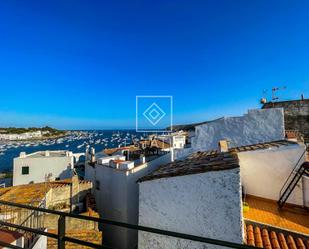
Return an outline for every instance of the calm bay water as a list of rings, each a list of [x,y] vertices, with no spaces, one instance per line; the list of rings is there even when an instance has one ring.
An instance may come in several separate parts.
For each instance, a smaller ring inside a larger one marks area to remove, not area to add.
[[[22,144],[18,144],[15,142],[11,142],[4,144],[0,142],[0,146],[5,146],[4,149],[3,154],[0,154],[0,172],[12,171],[13,165],[13,158],[18,157],[21,152],[32,153],[37,151],[52,150],[68,150],[74,153],[78,153],[85,152],[86,146],[89,145],[95,148],[96,152],[101,151],[106,148],[111,148],[120,146],[124,146],[132,143],[132,139],[141,139],[146,134],[136,133],[135,131],[129,130],[114,131],[110,130],[98,130],[94,131],[81,131],[82,135],[78,135],[78,130],[71,135],[62,139],[57,139],[42,141],[23,142]]]

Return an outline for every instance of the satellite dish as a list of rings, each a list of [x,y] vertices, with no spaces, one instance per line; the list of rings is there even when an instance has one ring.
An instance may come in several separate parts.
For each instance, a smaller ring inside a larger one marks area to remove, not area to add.
[[[267,103],[267,99],[265,98],[261,98],[260,101],[261,104],[266,104]]]

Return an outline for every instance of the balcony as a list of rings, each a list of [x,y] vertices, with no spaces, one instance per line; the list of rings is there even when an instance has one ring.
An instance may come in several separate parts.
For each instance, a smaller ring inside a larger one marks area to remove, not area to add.
[[[46,209],[41,207],[36,207],[4,201],[0,201],[1,207],[11,210],[16,208],[28,210],[33,216],[25,222],[21,224],[15,224],[8,219],[0,219],[0,226],[15,231],[23,231],[32,235],[32,243],[36,236],[44,236],[56,240],[57,248],[60,249],[65,249],[68,243],[73,243],[82,246],[92,248],[110,249],[109,245],[105,245],[103,241],[99,244],[94,243],[84,240],[82,240],[67,236],[69,234],[66,230],[66,219],[71,218],[96,222],[102,225],[109,225],[116,226],[128,229],[132,229],[171,237],[213,245],[223,247],[245,249],[253,249],[257,247],[225,241],[191,235],[169,231],[148,227],[136,225],[115,221],[100,218],[69,213]],[[52,214],[58,216],[58,230],[54,233],[48,232],[40,225],[39,220],[45,214]],[[7,248],[22,249],[23,247],[10,244],[0,240],[0,245]],[[24,248],[31,248],[31,243],[27,243]],[[36,226],[32,226],[35,222]],[[35,216],[38,219],[34,219]]]

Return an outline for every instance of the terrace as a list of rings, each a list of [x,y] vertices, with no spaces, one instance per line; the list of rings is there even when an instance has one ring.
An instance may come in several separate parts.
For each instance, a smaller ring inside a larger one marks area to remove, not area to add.
[[[184,240],[200,242],[203,244],[218,245],[216,246],[244,249],[256,249],[258,247],[235,243],[227,241],[208,238],[196,236],[148,227],[135,225],[127,223],[87,216],[68,213],[46,209],[45,208],[33,207],[26,205],[0,201],[0,205],[13,208],[12,207],[25,209],[42,214],[51,214],[59,216],[58,223],[58,231],[47,232],[39,228],[31,228],[25,225],[18,225],[0,220],[0,224],[4,229],[19,230],[29,232],[48,237],[49,239],[53,239],[53,242],[49,242],[50,245],[59,249],[72,248],[83,248],[87,247],[92,248],[98,248],[109,249],[112,247],[105,245],[103,241],[99,244],[97,243],[89,242],[89,237],[85,236],[79,236],[79,238],[73,238],[74,234],[70,232],[66,231],[66,218],[73,218],[83,220],[93,221],[103,225],[109,225],[146,232],[178,238],[184,239]],[[22,247],[11,244],[5,241],[0,241],[0,246],[16,249],[22,249]],[[75,246],[71,247],[73,243]]]
[[[309,233],[309,211],[299,206],[286,204],[285,208],[279,209],[276,201],[248,195],[246,198],[246,201],[249,205],[249,211],[244,212],[244,218],[247,220],[256,222],[283,229],[291,231],[308,235]]]

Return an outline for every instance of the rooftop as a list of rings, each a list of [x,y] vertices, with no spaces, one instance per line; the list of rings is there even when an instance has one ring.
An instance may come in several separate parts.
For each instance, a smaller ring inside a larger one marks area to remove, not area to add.
[[[110,156],[111,155],[115,153],[116,152],[124,150],[127,150],[131,152],[140,150],[139,148],[134,146],[135,145],[131,145],[129,146],[124,147],[112,148],[104,149],[103,151],[105,154]]]
[[[263,248],[284,249],[304,249],[309,248],[309,239],[302,236],[298,236],[297,234],[290,234],[283,231],[279,231],[270,227],[266,227],[262,225],[250,224],[245,224],[245,244],[249,245]]]
[[[30,158],[34,158],[49,157],[68,157],[66,156],[71,155],[73,154],[69,151],[64,150],[62,151],[39,151],[29,154],[24,154],[24,156],[20,155],[20,157]]]
[[[305,234],[309,234],[309,211],[297,206],[286,204],[284,208],[279,209],[276,201],[253,196],[247,196],[245,201],[249,204],[249,211],[244,213],[244,218],[252,221],[269,225],[275,227],[290,230],[299,233]]]
[[[139,179],[139,182],[161,178],[200,173],[209,171],[213,171],[229,169],[233,168],[238,167],[238,158],[237,153],[250,151],[270,149],[274,148],[278,148],[282,146],[297,145],[298,143],[293,141],[285,140],[280,140],[278,141],[268,142],[231,148],[226,152],[219,152],[216,150],[201,152],[197,152],[192,154],[186,158],[182,160],[178,160],[174,162],[163,165],[153,172]]]
[[[22,234],[18,232],[5,229],[0,228],[0,241],[5,242],[10,244],[18,239],[23,236]],[[3,248],[1,245],[0,248]]]
[[[277,141],[262,143],[255,144],[242,146],[238,147],[234,147],[229,149],[230,152],[238,152],[236,153],[242,152],[258,150],[263,150],[267,149],[278,148],[282,146],[297,145],[298,145],[298,143],[293,141],[285,140],[279,140]]]
[[[219,153],[216,151],[209,151],[207,152],[199,152],[191,154],[191,155],[183,160],[179,160],[162,166],[153,172],[139,179],[139,182],[151,180],[168,177],[172,177],[193,174],[201,173],[211,171],[218,171],[222,170],[233,169],[239,167],[238,161],[238,157],[236,153],[227,152],[223,153]]]
[[[66,179],[64,180],[56,181],[30,184],[14,186],[6,188],[0,188],[0,200],[17,203],[22,204],[30,204],[35,206],[39,204],[44,198],[45,197],[47,192],[52,188],[60,187],[63,186],[71,184],[71,179]],[[84,181],[80,181],[81,183]]]

